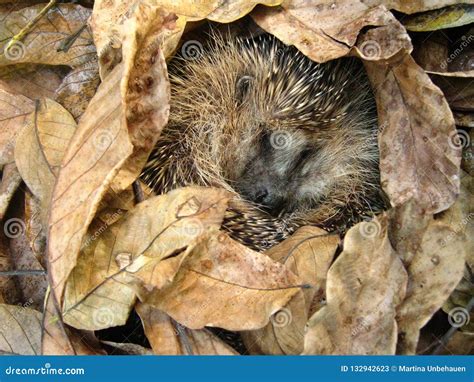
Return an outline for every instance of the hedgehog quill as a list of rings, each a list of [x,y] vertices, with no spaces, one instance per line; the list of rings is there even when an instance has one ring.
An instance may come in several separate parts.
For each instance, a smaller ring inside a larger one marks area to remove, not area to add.
[[[343,231],[355,222],[383,206],[379,182],[377,136],[377,116],[374,98],[362,65],[354,58],[344,58],[322,64],[313,62],[293,47],[288,47],[271,35],[263,35],[250,39],[227,40],[214,35],[210,47],[194,61],[177,57],[170,63],[171,103],[170,118],[142,174],[142,179],[159,194],[187,185],[222,187],[235,194],[222,226],[237,240],[257,250],[268,248],[284,239],[302,225],[315,225],[326,229]]]

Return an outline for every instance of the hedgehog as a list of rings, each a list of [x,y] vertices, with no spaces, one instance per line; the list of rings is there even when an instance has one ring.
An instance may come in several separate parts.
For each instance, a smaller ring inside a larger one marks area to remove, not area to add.
[[[293,46],[287,46],[272,35],[264,34],[251,38],[225,38],[213,34],[208,46],[196,55],[178,54],[169,64],[171,91],[171,103],[169,119],[140,177],[160,195],[178,187],[194,185],[224,188],[233,194],[222,226],[234,239],[256,250],[264,250],[282,241],[302,225],[314,225],[330,231],[344,232],[350,225],[383,208],[379,182],[377,136],[377,115],[374,97],[363,67],[356,58],[342,58],[324,63],[313,62]]]

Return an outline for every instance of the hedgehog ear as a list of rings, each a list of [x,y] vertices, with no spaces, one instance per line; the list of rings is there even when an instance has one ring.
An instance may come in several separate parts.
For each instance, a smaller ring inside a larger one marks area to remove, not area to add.
[[[254,79],[253,77],[248,75],[244,75],[244,76],[239,77],[237,81],[236,80],[235,91],[235,96],[236,100],[239,105],[243,103],[252,85],[252,83]]]

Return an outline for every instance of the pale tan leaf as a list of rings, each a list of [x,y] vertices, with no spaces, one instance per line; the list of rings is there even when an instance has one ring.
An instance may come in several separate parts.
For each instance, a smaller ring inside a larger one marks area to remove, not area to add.
[[[361,222],[350,229],[344,239],[344,250],[328,271],[326,294],[328,304],[316,312],[308,322],[304,350],[304,354],[395,354],[397,339],[397,324],[395,320],[397,306],[401,303],[405,295],[407,274],[400,260],[390,244],[387,234],[387,218],[383,217],[369,222]]]
[[[247,348],[253,353],[274,354],[299,354],[303,351],[304,343],[304,329],[308,319],[320,306],[320,301],[325,298],[325,289],[326,275],[340,240],[338,236],[329,234],[325,231],[316,227],[307,226],[299,229],[288,239],[266,251],[265,254],[274,260],[284,264],[303,281],[306,287],[291,299],[287,305],[273,315],[268,325],[261,329],[243,333],[242,337]]]
[[[432,219],[424,231],[419,233],[420,237],[418,249],[406,264],[409,280],[406,296],[397,313],[397,317],[399,336],[399,341],[397,345],[397,352],[404,354],[414,354],[418,343],[419,331],[442,305],[453,291],[463,275],[466,253],[466,236],[461,232],[456,233],[445,222]],[[406,236],[403,240],[411,240]]]
[[[361,50],[366,53],[364,58],[373,59],[387,58],[402,50],[407,50],[411,49],[410,39],[393,15],[384,6],[372,7],[360,1],[343,0],[328,2],[317,0],[308,1],[298,0],[284,2],[281,7],[269,8],[259,8],[251,15],[260,27],[273,34],[286,44],[295,46],[308,57],[317,62],[325,62],[346,55],[355,44],[360,31],[367,26],[381,27],[370,30],[378,35],[377,41],[369,41]]]
[[[156,35],[162,26],[158,17],[150,17],[158,12],[157,8],[145,9],[138,7],[132,25],[138,29],[134,32],[130,31],[125,50],[124,62],[115,68],[102,83],[83,116],[65,158],[55,186],[50,217],[49,246],[49,256],[52,285],[59,301],[62,299],[64,283],[75,264],[82,239],[107,188],[113,184],[116,191],[124,190],[136,179],[163,126],[167,121],[169,106],[169,87],[164,59]],[[123,172],[117,177],[120,168]],[[137,55],[137,50],[144,53]]]
[[[134,281],[140,281],[147,287],[154,279],[154,271],[161,277],[165,277],[158,262],[192,244],[194,240],[209,230],[216,230],[220,227],[226,209],[229,196],[225,190],[207,189],[197,187],[180,189],[167,194],[151,198],[139,204],[121,219],[119,213],[117,224],[113,220],[109,223],[96,220],[91,225],[82,247],[83,251],[78,259],[77,264],[67,282],[63,312],[64,321],[71,326],[82,329],[95,330],[124,324],[135,301]],[[174,273],[168,275],[171,280],[178,269],[174,268]],[[144,267],[150,263],[154,264],[151,269]]]
[[[45,310],[42,324],[43,328],[41,349],[43,355],[104,355],[105,353],[101,348],[98,340],[92,332],[80,331],[65,325],[57,308],[57,304],[54,300],[54,295],[48,290],[45,299]]]
[[[15,94],[19,94],[32,99],[49,98],[54,99],[56,90],[60,85],[67,70],[63,67],[55,67],[47,65],[23,64],[17,64],[0,68],[0,87],[9,92]]]
[[[35,108],[34,102],[30,99],[20,95],[16,95],[0,89],[0,167],[8,163],[14,162],[14,151],[16,135],[27,122],[30,114]]]
[[[191,329],[200,329],[206,326],[215,326],[230,330],[250,330],[260,328],[267,324],[271,315],[283,307],[302,287],[299,279],[284,266],[273,261],[265,255],[257,253],[231,239],[224,233],[216,232],[204,235],[197,244],[187,250],[178,272],[171,283],[160,289],[141,296],[141,300],[165,312],[181,324]]]
[[[430,31],[456,27],[472,23],[474,22],[474,5],[464,4],[457,4],[452,6],[440,9],[438,9],[415,15],[404,18],[403,23],[408,30],[417,32],[426,31]]]
[[[60,50],[62,43],[86,24],[91,11],[79,5],[73,4],[59,4],[51,9],[48,14],[40,19],[22,41],[14,42],[7,50],[7,45],[12,37],[16,34],[44,8],[43,3],[11,12],[7,10],[0,11],[0,17],[3,21],[0,27],[0,66],[25,63],[56,65],[65,65],[75,68],[85,63],[96,59],[95,48],[89,30],[85,28],[66,52]]]
[[[138,303],[136,309],[143,323],[145,333],[153,349],[154,354],[165,355],[183,355],[187,354],[200,355],[236,355],[238,353],[206,329],[194,330],[187,329],[171,319],[168,315],[148,304]]]
[[[454,201],[459,191],[459,181],[460,150],[453,142],[453,138],[456,134],[453,117],[445,98],[437,87],[433,85],[429,78],[409,55],[405,55],[397,62],[387,65],[380,65],[374,62],[367,62],[368,73],[376,92],[380,129],[379,139],[381,178],[381,185],[390,198],[392,205],[399,206],[411,199],[415,201],[428,213],[435,213],[447,209]]]
[[[15,162],[24,182],[32,192],[40,200],[44,215],[48,210],[52,191],[63,156],[76,129],[76,124],[72,116],[61,105],[50,99],[45,99],[37,103],[35,112],[31,114],[30,121],[20,132],[15,146]]]
[[[26,307],[0,304],[0,351],[6,353],[22,355],[37,355],[41,354],[41,313],[35,310]]]

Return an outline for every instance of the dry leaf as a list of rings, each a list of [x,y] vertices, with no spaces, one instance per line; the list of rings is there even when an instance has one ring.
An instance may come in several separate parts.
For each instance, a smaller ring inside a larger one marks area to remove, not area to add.
[[[181,324],[192,329],[200,329],[206,326],[214,326],[230,330],[249,330],[261,328],[268,323],[270,315],[282,308],[301,288],[301,281],[284,266],[273,261],[265,255],[257,253],[231,239],[224,233],[214,232],[203,236],[197,244],[187,250],[177,273],[172,282],[161,289],[139,297],[143,302],[152,305],[165,312]]]
[[[219,228],[223,219],[229,195],[223,190],[202,189],[198,187],[177,190],[164,195],[151,198],[139,204],[115,224],[91,224],[90,232],[82,246],[83,250],[66,286],[63,314],[64,321],[71,326],[82,329],[95,330],[125,324],[135,300],[135,295],[133,279],[127,271],[132,272],[137,281],[150,281],[151,275],[144,266],[151,262],[153,266],[150,272],[160,271],[157,265],[162,259],[172,255],[177,251],[183,250],[197,238],[211,229],[215,230]]]
[[[179,17],[167,8],[156,7],[157,1],[136,1],[132,2],[120,0],[96,0],[94,4],[94,8],[90,23],[93,31],[94,41],[98,51],[100,71],[100,76],[103,80],[110,72],[128,53],[127,40],[130,40],[130,30],[152,28],[159,34],[153,37],[159,40],[164,57],[169,57],[174,51],[181,37],[186,22],[184,17]],[[150,24],[153,20],[148,18],[148,14],[158,14],[161,21]],[[135,18],[138,13],[138,25]]]
[[[350,229],[344,239],[344,250],[328,271],[326,294],[328,304],[315,313],[308,322],[304,350],[304,354],[394,354],[397,342],[397,324],[395,320],[396,309],[404,298],[407,280],[407,274],[399,258],[391,246],[387,236],[387,218],[383,217],[369,222],[361,222]]]
[[[113,351],[109,352],[109,354],[114,355],[154,355],[152,350],[136,344],[130,343],[120,343],[108,341],[102,341],[102,343],[107,345],[113,348]]]
[[[346,55],[355,44],[359,33],[365,26],[383,26],[370,30],[375,36],[376,41],[367,41],[361,48],[365,58],[370,59],[388,58],[401,50],[407,51],[411,48],[410,39],[394,16],[383,6],[371,7],[361,2],[346,0],[327,2],[319,0],[305,1],[301,0],[285,1],[281,7],[271,8],[260,8],[253,12],[252,16],[258,25],[288,45],[294,45],[303,53],[316,62],[325,62]]]
[[[165,355],[183,355],[187,354],[200,355],[234,355],[238,354],[230,347],[206,329],[196,330],[191,330],[179,325],[163,312],[150,305],[139,303],[136,308],[139,315],[143,323],[146,335],[153,349],[154,354]]]
[[[23,64],[17,64],[0,68],[0,87],[9,92],[15,94],[20,94],[31,99],[49,98],[54,99],[56,90],[60,85],[68,69],[61,67],[55,67],[47,65]]]
[[[15,162],[23,180],[31,191],[40,201],[43,214],[43,222],[45,222],[53,187],[65,152],[76,129],[76,124],[72,116],[61,105],[50,99],[45,99],[37,103],[36,110],[31,114],[30,119],[18,135],[15,147]]]
[[[394,9],[401,12],[409,14],[431,10],[440,8],[455,4],[459,2],[458,0],[432,0],[428,1],[424,0],[413,0],[409,1],[403,0],[379,0],[378,2],[385,4],[387,8]]]
[[[409,55],[405,55],[399,62],[384,66],[374,63],[367,63],[368,73],[376,92],[380,129],[379,139],[381,178],[382,186],[390,198],[392,205],[399,206],[411,199],[415,200],[427,213],[435,213],[446,209],[453,203],[459,192],[459,181],[460,149],[452,142],[457,135],[452,114],[440,90],[432,84],[428,76],[416,64]]]
[[[306,287],[291,299],[287,305],[273,315],[268,325],[261,329],[243,333],[242,337],[246,346],[252,353],[269,354],[299,354],[303,351],[304,343],[304,331],[307,320],[320,306],[320,301],[325,298],[325,289],[326,275],[340,240],[337,235],[328,235],[326,231],[315,227],[306,226],[299,229],[289,238],[264,253],[272,259],[288,266],[290,270],[300,278]]]
[[[417,32],[426,31],[430,31],[456,27],[472,23],[474,22],[474,5],[466,4],[457,4],[452,6],[423,13],[407,17],[403,19],[403,24],[408,30]]]
[[[433,218],[419,238],[419,247],[406,265],[409,278],[406,296],[398,311],[397,316],[399,339],[396,352],[404,354],[414,354],[418,340],[420,330],[450,295],[462,277],[466,253],[466,237],[461,233],[456,233],[446,224]]]
[[[34,102],[28,98],[20,95],[16,95],[0,89],[0,166],[14,162],[14,151],[16,135],[27,122],[29,118],[29,115],[35,108]]]
[[[82,31],[71,46],[66,52],[60,50],[63,43],[88,22],[87,20],[91,13],[89,9],[73,4],[59,4],[51,9],[46,16],[40,19],[22,41],[14,42],[7,50],[7,45],[12,37],[17,33],[44,8],[44,3],[14,11],[0,10],[0,17],[3,21],[0,27],[0,66],[23,63],[55,65],[66,65],[73,68],[79,67],[85,63],[96,60],[95,48],[90,33],[87,28]]]
[[[19,355],[37,355],[41,354],[40,348],[41,346],[41,313],[35,310],[26,307],[2,304],[0,304],[0,352]]]
[[[451,107],[455,110],[467,112],[474,112],[474,71],[472,70],[468,72],[461,72],[441,73],[437,72],[429,73],[433,81],[442,91]]]

